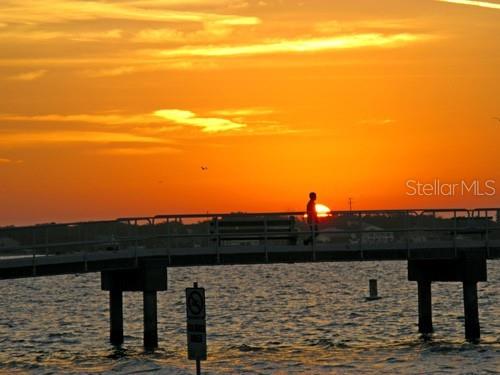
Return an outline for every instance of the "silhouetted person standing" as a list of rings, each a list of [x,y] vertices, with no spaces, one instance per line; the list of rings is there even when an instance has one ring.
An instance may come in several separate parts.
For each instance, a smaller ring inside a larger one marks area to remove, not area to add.
[[[309,199],[306,210],[307,212],[307,221],[309,225],[311,232],[311,236],[304,241],[304,245],[307,245],[313,241],[313,237],[316,237],[318,234],[318,215],[316,209],[316,199],[317,197],[315,192],[311,192],[309,195]]]

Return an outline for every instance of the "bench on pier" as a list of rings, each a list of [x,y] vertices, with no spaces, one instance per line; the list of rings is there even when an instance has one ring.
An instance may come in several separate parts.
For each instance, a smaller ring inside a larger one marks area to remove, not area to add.
[[[225,217],[221,219],[214,218],[210,223],[210,233],[213,235],[212,240],[218,242],[219,246],[256,245],[273,244],[296,245],[298,237],[295,218],[293,216],[287,217],[263,217],[251,216],[247,217],[241,216]]]

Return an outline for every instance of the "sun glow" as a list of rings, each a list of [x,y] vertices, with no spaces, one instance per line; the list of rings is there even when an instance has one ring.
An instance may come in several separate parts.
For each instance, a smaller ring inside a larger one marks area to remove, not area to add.
[[[332,214],[330,208],[323,204],[321,204],[317,203],[316,205],[315,203],[315,207],[318,219],[319,218],[323,218],[332,216]],[[307,218],[307,213],[305,213],[303,218]]]
[[[315,206],[318,217],[326,217],[331,216],[331,212],[330,208],[325,205],[321,204],[316,204]]]

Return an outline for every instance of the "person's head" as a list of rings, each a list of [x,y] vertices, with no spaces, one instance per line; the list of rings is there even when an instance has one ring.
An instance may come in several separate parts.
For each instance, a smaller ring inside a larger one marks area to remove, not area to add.
[[[312,200],[316,200],[316,193],[314,192],[310,192],[309,195],[310,199]]]

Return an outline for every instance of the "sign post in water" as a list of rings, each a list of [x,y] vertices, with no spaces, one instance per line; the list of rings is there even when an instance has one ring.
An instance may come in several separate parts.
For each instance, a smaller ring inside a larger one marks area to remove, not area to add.
[[[187,332],[188,360],[196,360],[196,371],[197,375],[201,374],[201,368],[200,361],[203,361],[207,359],[206,326],[205,288],[199,288],[195,281],[193,288],[186,288],[186,301],[187,323]]]

